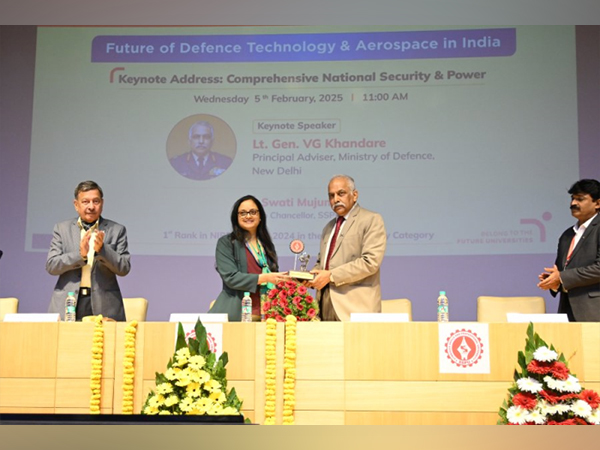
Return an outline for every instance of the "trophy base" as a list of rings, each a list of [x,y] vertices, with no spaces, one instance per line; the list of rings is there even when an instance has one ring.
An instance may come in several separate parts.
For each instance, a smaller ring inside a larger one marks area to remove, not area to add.
[[[315,274],[313,274],[308,272],[300,271],[289,271],[288,274],[292,279],[300,280],[304,281],[305,280],[312,280],[315,278]]]

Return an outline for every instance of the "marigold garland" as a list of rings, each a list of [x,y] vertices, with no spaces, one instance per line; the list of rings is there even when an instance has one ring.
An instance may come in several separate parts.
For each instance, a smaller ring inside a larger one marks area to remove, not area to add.
[[[125,328],[124,348],[123,369],[123,381],[122,390],[123,394],[122,405],[122,414],[133,414],[134,405],[133,400],[134,384],[135,370],[134,366],[135,358],[135,348],[137,328],[138,323],[134,320],[129,323]]]
[[[90,381],[91,394],[90,401],[90,414],[100,414],[101,394],[101,386],[103,359],[104,336],[103,321],[103,315],[99,315],[94,318],[95,327],[94,328],[92,348],[91,370]]]
[[[286,316],[285,332],[285,343],[284,366],[285,371],[284,384],[283,425],[295,425],[294,415],[295,401],[296,359],[296,334],[297,318],[292,315]]]
[[[269,317],[266,321],[265,354],[266,365],[265,370],[265,425],[275,425],[276,386],[276,332],[277,323],[275,319]]]

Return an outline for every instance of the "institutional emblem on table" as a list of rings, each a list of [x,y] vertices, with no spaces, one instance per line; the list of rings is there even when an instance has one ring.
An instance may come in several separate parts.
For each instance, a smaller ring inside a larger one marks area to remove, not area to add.
[[[454,333],[447,339],[445,352],[452,363],[462,367],[471,367],[481,359],[483,352],[483,346],[479,337],[475,333],[470,330],[463,329]]]
[[[465,324],[439,323],[439,351],[440,373],[490,373],[489,350],[489,336],[487,324]]]

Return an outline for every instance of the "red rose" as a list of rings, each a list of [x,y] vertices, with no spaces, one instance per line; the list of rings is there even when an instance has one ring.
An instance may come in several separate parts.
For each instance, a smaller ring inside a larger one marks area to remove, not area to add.
[[[315,299],[311,296],[309,295],[308,294],[305,298],[306,303],[311,304],[314,300]]]
[[[533,360],[528,364],[527,368],[528,372],[545,375],[546,374],[548,374],[551,370],[552,363],[539,361],[535,360]]]
[[[299,296],[295,296],[293,299],[293,303],[297,306],[302,300],[303,299]]]
[[[307,289],[305,286],[301,285],[299,285],[297,289],[297,290],[300,295],[304,295],[306,293]]]
[[[265,312],[269,310],[271,307],[271,303],[269,302],[264,302],[262,306],[262,310]]]
[[[513,398],[513,404],[529,410],[534,409],[537,403],[536,396],[533,394],[524,392],[516,394]]]
[[[581,392],[578,397],[586,402],[594,409],[598,408],[600,405],[600,396],[599,394],[592,390],[586,389]]]
[[[292,313],[291,309],[287,308],[289,307],[284,307],[284,313],[287,317],[287,315],[291,315]]]
[[[272,299],[278,295],[278,291],[276,289],[272,289],[268,292],[268,296],[271,300]]]
[[[283,290],[281,292],[280,290],[279,297],[281,299],[286,299],[287,295],[287,292]]]
[[[306,313],[309,318],[314,318],[316,314],[316,310],[313,308],[309,308],[311,309],[308,309],[307,313]]]
[[[554,361],[550,369],[550,373],[556,378],[560,379],[561,380],[565,380],[568,378],[569,374],[569,370],[565,364],[559,361]]]
[[[301,303],[297,303],[299,304],[295,304],[296,308],[300,311],[304,310],[304,305]]]
[[[286,282],[285,283],[286,287],[290,289],[293,288],[295,289],[297,285],[296,282],[292,281],[288,281]]]

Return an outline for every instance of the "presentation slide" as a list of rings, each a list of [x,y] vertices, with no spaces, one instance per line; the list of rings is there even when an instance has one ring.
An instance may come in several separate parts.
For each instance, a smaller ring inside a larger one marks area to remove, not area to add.
[[[556,186],[556,177],[577,181],[579,173],[575,44],[575,27],[435,27],[42,27],[38,28],[27,217],[26,251],[46,252],[54,223],[76,215],[71,202],[76,184],[90,178],[104,187],[105,199],[104,216],[126,225],[132,254],[213,256],[217,239],[231,230],[230,217],[233,202],[249,193],[260,199],[266,211],[269,228],[279,255],[290,255],[290,241],[303,239],[307,253],[316,256],[322,227],[335,216],[328,202],[327,183],[335,173],[354,176],[361,206],[382,214],[386,225],[389,256],[531,254],[554,253],[557,237],[569,222],[567,186]]]

